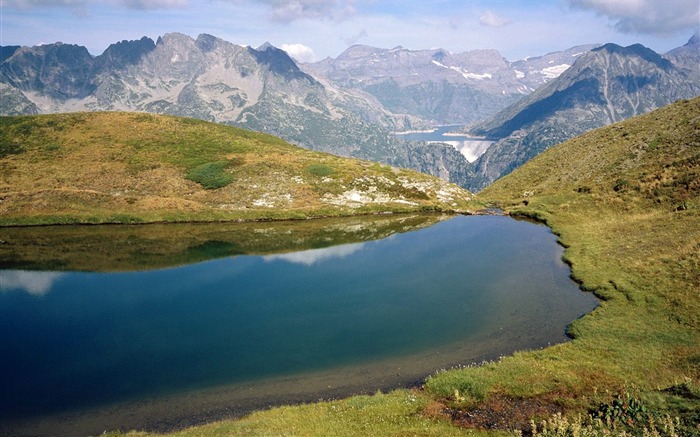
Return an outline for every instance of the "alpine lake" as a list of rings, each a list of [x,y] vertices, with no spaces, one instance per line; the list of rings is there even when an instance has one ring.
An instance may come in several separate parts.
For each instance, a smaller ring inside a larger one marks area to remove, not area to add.
[[[0,435],[66,435],[97,434],[114,429],[166,431],[228,417],[238,417],[256,409],[418,385],[435,371],[494,359],[518,350],[541,348],[567,340],[566,326],[598,305],[594,296],[579,290],[562,258],[563,250],[547,226],[501,216],[463,216],[416,214],[257,223],[77,226],[0,228]]]

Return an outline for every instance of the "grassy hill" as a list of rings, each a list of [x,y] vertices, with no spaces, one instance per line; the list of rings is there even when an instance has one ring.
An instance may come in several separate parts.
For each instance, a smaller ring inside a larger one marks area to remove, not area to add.
[[[554,412],[568,412],[571,423],[575,414],[592,415],[617,420],[615,434],[626,430],[641,435],[644,427],[651,429],[650,417],[660,431],[666,414],[680,421],[674,426],[679,435],[698,435],[700,420],[700,98],[677,102],[652,113],[588,133],[554,147],[480,193],[482,200],[493,201],[511,214],[529,216],[547,222],[567,249],[564,256],[572,267],[572,277],[602,299],[599,309],[570,325],[569,332],[575,341],[536,352],[517,354],[496,364],[439,375],[428,382],[428,390],[463,411],[536,406],[532,411],[541,417]],[[599,429],[607,427],[590,419],[582,419],[583,424]],[[472,416],[462,414],[462,421],[469,424]]]
[[[296,147],[274,137],[232,127],[189,119],[137,113],[77,113],[0,118],[0,225],[76,223],[116,223],[280,219],[346,215],[389,211],[398,212],[423,210],[464,211],[470,209],[471,194],[455,186],[419,173],[364,161],[341,158]]]

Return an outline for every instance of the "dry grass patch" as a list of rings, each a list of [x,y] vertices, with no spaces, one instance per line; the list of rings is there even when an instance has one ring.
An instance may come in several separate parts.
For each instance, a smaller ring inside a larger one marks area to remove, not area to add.
[[[364,202],[359,209],[344,204],[334,205],[323,200],[325,193],[342,193],[359,178],[390,173],[387,167],[298,148],[272,136],[202,121],[148,114],[120,113],[81,113],[37,116],[0,118],[3,129],[0,135],[0,194],[3,198],[1,225],[80,222],[111,222],[127,216],[141,221],[281,219],[391,211],[400,212],[411,210],[401,200],[407,196],[419,196],[412,209],[467,211],[471,209],[471,194],[456,188],[455,200],[448,203],[436,197],[416,192],[391,193],[380,202]],[[433,179],[415,172],[401,170],[400,174],[411,180]],[[41,208],[31,207],[25,200],[43,192]],[[52,199],[47,190],[59,190],[62,194]],[[434,184],[448,186],[445,182],[434,180]]]

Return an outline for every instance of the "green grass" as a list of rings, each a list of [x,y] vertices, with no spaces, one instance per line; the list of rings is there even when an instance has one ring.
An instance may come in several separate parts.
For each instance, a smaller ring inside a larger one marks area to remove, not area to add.
[[[544,221],[553,229],[566,249],[565,258],[583,289],[594,293],[603,300],[597,310],[572,324],[568,331],[575,341],[540,351],[517,354],[490,365],[440,374],[426,382],[430,393],[467,410],[476,404],[494,402],[502,396],[557,401],[564,413],[585,415],[611,393],[621,392],[634,386],[648,411],[680,418],[679,428],[688,435],[700,432],[696,426],[700,421],[700,123],[700,98],[676,103],[659,111],[583,135],[548,151],[480,193],[482,200],[492,201],[514,215],[524,215]],[[464,400],[454,397],[457,389]]]
[[[323,164],[312,164],[307,167],[307,171],[311,174],[315,176],[321,177],[330,175],[334,172],[333,168],[327,165]]]
[[[241,420],[218,422],[173,433],[168,435],[180,437],[209,436],[342,436],[347,435],[370,436],[466,436],[507,435],[503,433],[488,433],[481,431],[461,429],[454,426],[445,417],[434,417],[427,413],[435,406],[430,398],[419,392],[403,390],[398,390],[387,394],[379,393],[372,396],[357,396],[344,400],[332,401],[288,407],[282,407],[269,411],[256,412]],[[134,432],[125,435],[134,436],[143,436],[151,434]],[[126,434],[115,433],[107,435],[119,436]]]
[[[226,171],[230,164],[228,161],[218,161],[216,162],[211,162],[199,165],[189,170],[186,176],[186,178],[198,183],[207,189],[215,189],[222,188],[233,182],[233,177],[230,173]]]

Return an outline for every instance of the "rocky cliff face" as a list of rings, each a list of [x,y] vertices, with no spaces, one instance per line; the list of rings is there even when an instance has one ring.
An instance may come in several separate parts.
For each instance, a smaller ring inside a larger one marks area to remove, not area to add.
[[[507,174],[547,148],[590,130],[648,112],[681,99],[694,97],[700,94],[700,83],[684,69],[676,66],[669,60],[641,45],[622,47],[612,44],[607,44],[583,55],[568,69],[557,78],[498,114],[491,120],[478,126],[472,132],[476,134],[498,139],[475,164],[475,177],[466,187],[476,191],[486,186],[499,177]]]

